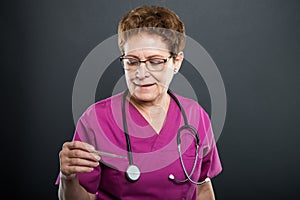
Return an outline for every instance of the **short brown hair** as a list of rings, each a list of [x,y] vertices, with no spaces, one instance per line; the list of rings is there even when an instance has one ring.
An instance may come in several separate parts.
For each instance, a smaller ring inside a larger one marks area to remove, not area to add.
[[[172,11],[164,7],[158,6],[148,6],[144,5],[134,9],[129,12],[125,15],[123,17],[119,23],[118,30],[118,44],[120,49],[123,54],[124,52],[124,44],[129,37],[139,32],[145,32],[158,35],[162,37],[163,41],[165,41],[168,46],[170,51],[175,54],[183,50],[185,43],[185,28],[184,24],[178,16]]]

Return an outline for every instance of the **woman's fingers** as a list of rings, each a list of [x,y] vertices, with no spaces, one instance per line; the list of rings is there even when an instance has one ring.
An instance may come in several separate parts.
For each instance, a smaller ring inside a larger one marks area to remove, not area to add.
[[[60,160],[60,165],[61,173],[66,176],[69,176],[73,174],[81,173],[86,172],[90,172],[96,167],[99,165],[99,161],[101,158],[95,153],[93,153],[95,149],[94,147],[86,143],[78,141],[74,141],[70,142],[63,143],[63,147],[59,154]]]
[[[73,141],[69,142],[65,142],[63,145],[63,149],[66,148],[71,149],[69,150],[75,149],[79,149],[89,152],[91,152],[95,150],[95,148],[91,145],[87,143],[79,141]]]
[[[100,156],[93,152],[87,152],[83,150],[79,149],[74,149],[68,152],[68,158],[76,158],[74,159],[79,158],[84,159],[97,162],[100,160]]]
[[[61,168],[62,169],[60,169],[63,174],[67,176],[70,175],[80,173],[89,172],[93,171],[93,169],[99,165],[99,162],[95,162],[83,159],[77,158],[72,158],[67,161],[67,159],[64,161],[62,161]]]
[[[71,141],[73,142],[68,142],[64,143],[62,151],[66,152],[68,154],[67,157],[80,158],[84,159],[88,159],[99,162],[98,161],[100,160],[99,154],[95,153],[95,148],[91,145],[83,142],[77,141]]]

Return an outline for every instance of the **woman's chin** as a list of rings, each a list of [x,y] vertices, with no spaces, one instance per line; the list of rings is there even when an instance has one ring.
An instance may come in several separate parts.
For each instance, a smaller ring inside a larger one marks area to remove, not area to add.
[[[136,101],[145,102],[150,102],[155,101],[156,98],[155,97],[153,94],[139,93],[134,93],[133,96]]]

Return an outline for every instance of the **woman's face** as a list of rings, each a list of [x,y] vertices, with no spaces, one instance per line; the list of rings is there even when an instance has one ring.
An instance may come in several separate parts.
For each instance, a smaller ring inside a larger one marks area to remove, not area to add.
[[[138,35],[131,37],[124,45],[125,58],[130,58],[124,60],[125,75],[127,86],[132,97],[136,100],[143,102],[158,102],[166,93],[174,75],[179,69],[181,65],[183,58],[183,52],[179,53],[176,58],[170,58],[171,54],[168,48],[166,43],[162,41],[161,36],[143,33]],[[132,68],[126,69],[126,62],[129,66],[130,61],[134,61],[152,59],[151,62],[156,60],[169,58],[166,62],[161,64],[158,71],[153,70],[149,61],[145,62],[141,62],[138,66]]]

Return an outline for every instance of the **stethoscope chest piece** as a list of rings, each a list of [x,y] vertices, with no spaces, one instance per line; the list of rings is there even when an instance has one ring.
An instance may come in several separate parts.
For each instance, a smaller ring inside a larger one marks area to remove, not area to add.
[[[135,165],[132,164],[128,166],[126,170],[126,174],[127,178],[131,181],[133,181],[133,182],[138,180],[141,174],[140,169]]]

